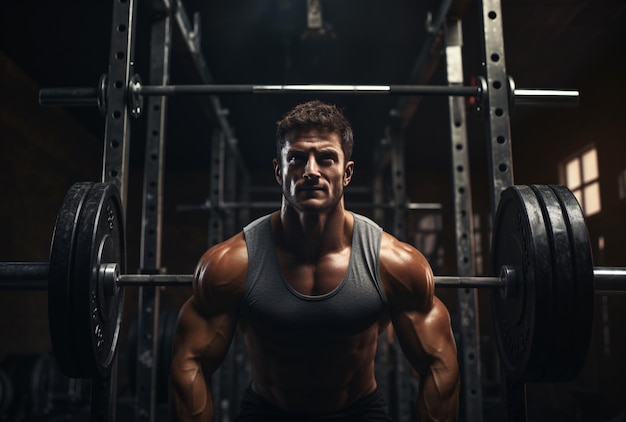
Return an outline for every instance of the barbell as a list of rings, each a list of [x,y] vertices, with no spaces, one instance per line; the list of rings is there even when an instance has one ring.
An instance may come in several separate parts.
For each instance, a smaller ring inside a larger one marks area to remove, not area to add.
[[[562,185],[511,186],[503,192],[495,218],[492,252],[493,268],[500,272],[498,277],[469,277],[435,276],[435,287],[474,288],[493,288],[493,316],[498,347],[505,370],[515,379],[527,382],[565,382],[575,377],[584,363],[590,339],[593,316],[594,291],[625,291],[626,268],[593,267],[589,237],[581,209],[573,193]],[[55,356],[63,373],[72,378],[89,378],[105,376],[109,373],[117,345],[121,322],[125,286],[190,286],[194,279],[194,275],[152,274],[125,275],[125,237],[123,215],[117,187],[110,183],[77,183],[70,188],[63,201],[54,226],[49,262],[0,262],[0,289],[10,290],[47,289],[50,331]]]
[[[108,89],[125,89],[126,98],[131,114],[136,117],[141,116],[143,109],[143,96],[150,96],[245,94],[299,94],[308,93],[364,95],[456,96],[473,97],[477,108],[481,107],[489,87],[485,78],[481,76],[477,78],[477,84],[472,86],[439,85],[379,85],[335,84],[218,84],[162,85],[143,85],[139,75],[132,76],[127,86],[121,81],[110,83],[107,75],[102,75],[97,87],[70,87],[42,88],[39,93],[39,103],[43,106],[97,106],[102,114],[106,114],[108,107]],[[507,77],[508,85],[494,87],[494,89],[507,89],[511,108],[516,105],[578,106],[579,94],[578,90],[524,89],[516,88],[513,78]]]

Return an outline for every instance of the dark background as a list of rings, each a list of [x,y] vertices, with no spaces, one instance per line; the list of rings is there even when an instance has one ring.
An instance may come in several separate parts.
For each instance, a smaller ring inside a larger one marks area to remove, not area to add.
[[[111,21],[111,2],[68,1],[3,2],[0,8],[0,180],[5,191],[0,203],[0,260],[47,260],[54,219],[65,192],[75,181],[100,180],[104,121],[95,109],[40,108],[36,100],[40,87],[67,86],[95,86],[101,74],[107,72]],[[620,0],[561,0],[516,2],[502,1],[507,71],[521,88],[580,89],[581,101],[577,108],[515,108],[511,121],[515,183],[559,183],[559,162],[593,143],[597,147],[600,170],[602,212],[587,219],[597,265],[623,265],[626,236],[623,219],[626,206],[618,194],[618,179],[626,168],[625,78],[626,64],[626,4]],[[188,15],[199,12],[202,18],[202,51],[216,83],[249,84],[326,83],[343,84],[408,84],[410,72],[428,34],[425,23],[440,7],[439,1],[322,1],[324,22],[328,25],[325,37],[307,37],[305,0],[233,0],[218,2],[184,1]],[[207,245],[208,215],[202,212],[180,212],[178,205],[202,203],[209,195],[210,142],[216,120],[203,114],[197,97],[176,97],[169,100],[164,206],[162,265],[173,273],[190,273]],[[398,121],[389,114],[398,104],[398,96],[257,96],[221,96],[253,186],[273,186],[271,160],[274,155],[274,124],[293,104],[316,97],[344,108],[355,130],[355,186],[372,186],[375,153],[388,125]],[[606,420],[626,413],[626,367],[622,358],[626,350],[624,296],[597,296],[593,339],[586,366],[573,383],[529,386],[529,409],[535,420]],[[411,201],[443,204],[443,257],[432,265],[439,274],[454,274],[455,268],[447,99],[430,97],[420,100],[415,113],[405,120],[407,192]],[[40,353],[50,351],[45,292],[1,292],[0,297],[0,359],[11,354]],[[133,121],[127,231],[130,273],[139,267],[142,173],[145,117]],[[467,109],[474,213],[485,230],[491,218],[483,115]],[[463,19],[465,81],[482,74],[479,3],[458,1],[455,5]],[[137,71],[147,79],[149,7],[140,1],[135,55]],[[480,314],[485,380],[495,377],[488,357],[493,348],[488,294],[480,293]],[[172,84],[199,83],[176,35],[170,76]],[[186,289],[163,289],[163,309],[177,309],[190,292]],[[128,288],[123,336],[136,311],[136,291]],[[445,56],[428,82],[444,85]],[[573,391],[588,391],[595,402],[577,399]],[[452,311],[456,308],[450,292],[439,292]],[[481,250],[488,251],[489,232],[483,231]],[[585,406],[591,406],[593,417],[585,419]],[[600,236],[606,243],[601,254],[597,247]],[[409,215],[409,229],[418,217]],[[125,342],[122,338],[121,357],[125,356]],[[444,53],[436,45],[434,55]],[[487,261],[476,270],[485,271]]]

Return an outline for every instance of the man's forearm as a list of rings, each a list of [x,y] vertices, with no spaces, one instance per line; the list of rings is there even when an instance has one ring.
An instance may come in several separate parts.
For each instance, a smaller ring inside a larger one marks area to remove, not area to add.
[[[207,381],[199,370],[190,376],[178,376],[172,373],[171,404],[171,419],[174,421],[211,421],[213,416],[213,407],[212,392],[209,379]]]
[[[420,389],[417,402],[417,409],[421,421],[456,421],[458,417],[459,383],[460,385],[458,369],[452,368],[439,369],[431,367],[424,375],[420,384]]]

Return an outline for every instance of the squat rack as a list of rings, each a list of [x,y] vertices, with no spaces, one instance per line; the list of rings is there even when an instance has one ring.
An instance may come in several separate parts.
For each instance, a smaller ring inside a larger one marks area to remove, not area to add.
[[[158,2],[153,6],[155,19],[152,25],[150,86],[143,86],[133,75],[134,37],[137,9],[135,0],[114,0],[108,81],[103,80],[98,89],[81,94],[76,92],[71,101],[64,102],[65,93],[58,95],[51,91],[42,90],[41,101],[44,105],[60,104],[69,105],[83,97],[95,98],[105,113],[105,145],[102,180],[119,186],[123,204],[126,204],[130,137],[130,116],[143,110],[143,95],[154,95],[148,102],[148,142],[144,182],[144,192],[141,273],[159,273],[160,260],[163,154],[165,135],[166,95],[181,93],[182,89],[158,90],[168,83],[172,21],[180,31],[205,87],[212,84],[212,78],[200,52],[200,29],[197,15],[192,28],[180,0]],[[450,19],[445,23],[446,49],[449,89],[434,94],[465,95],[483,95],[488,124],[488,142],[490,154],[492,209],[494,215],[501,191],[513,184],[509,121],[509,105],[512,97],[528,100],[534,96],[511,88],[505,67],[500,4],[499,0],[481,0],[484,56],[486,79],[479,89],[462,89],[461,22],[457,19]],[[453,150],[453,169],[464,169],[455,173],[454,184],[458,270],[460,275],[472,275],[471,212],[464,108],[460,97],[449,97]],[[482,413],[480,401],[480,372],[477,323],[476,294],[468,291],[461,307],[464,316],[473,316],[460,329],[464,354],[461,358],[464,376],[468,420],[480,420]],[[158,290],[153,287],[141,287],[140,301],[138,356],[152,357],[142,362],[156,362],[159,302]],[[247,186],[248,174],[239,157],[235,139],[218,98],[212,94],[202,103],[205,111],[216,118],[221,130],[214,136],[213,149],[228,147],[242,175],[242,186]],[[138,364],[136,413],[139,420],[154,420],[154,407],[155,364]],[[95,382],[92,397],[92,412],[101,420],[115,420],[115,366],[110,379]],[[509,419],[525,420],[525,394],[523,385],[512,384],[505,380]],[[221,229],[218,214],[212,211],[209,232],[211,242],[219,240]],[[403,175],[402,144],[396,144],[392,154],[392,165]],[[257,86],[256,91],[277,91],[320,90],[322,87],[295,88],[284,86],[270,88]],[[399,234],[404,210],[396,201],[394,232]],[[353,92],[379,90],[351,86],[338,89],[331,87],[332,91]],[[230,181],[232,177],[225,177],[219,166],[211,166],[216,179]],[[452,1],[446,1],[439,13],[441,26]],[[398,94],[420,93],[414,88],[405,90],[394,90]],[[403,188],[395,192],[396,198],[404,198]],[[222,198],[212,196],[211,203],[218,204]],[[394,93],[392,87],[380,90]],[[468,391],[475,400],[467,398]],[[438,26],[432,33],[440,31]]]

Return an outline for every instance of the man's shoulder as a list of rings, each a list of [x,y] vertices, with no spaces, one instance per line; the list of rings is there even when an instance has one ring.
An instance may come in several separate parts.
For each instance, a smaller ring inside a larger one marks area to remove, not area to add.
[[[245,283],[245,279],[247,274],[248,260],[246,245],[242,231],[230,238],[209,248],[202,256],[197,266],[195,274],[197,281],[201,284],[206,286],[217,285],[223,285],[231,283],[236,284]]]
[[[433,285],[433,277],[431,268],[427,260],[424,255],[411,245],[405,242],[400,241],[393,236],[387,233],[383,233],[380,258],[382,280],[389,296],[399,298],[406,292],[411,292],[413,297],[419,297],[426,298],[432,295]]]
[[[196,268],[193,286],[193,294],[196,302],[205,308],[209,307],[214,310],[233,308],[243,294],[248,268],[248,263],[246,247],[242,231],[229,239],[213,246],[206,251],[201,258]]]
[[[206,265],[210,265],[214,267],[223,266],[227,269],[238,264],[247,263],[247,255],[246,244],[243,231],[241,231],[230,238],[211,247],[206,251],[201,260],[201,262],[206,262]]]
[[[409,264],[414,265],[416,264],[421,265],[427,264],[425,257],[421,252],[409,243],[401,241],[387,232],[383,232],[381,242],[381,259],[389,260],[391,264],[404,266]]]

